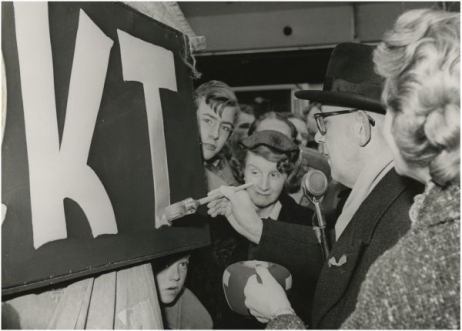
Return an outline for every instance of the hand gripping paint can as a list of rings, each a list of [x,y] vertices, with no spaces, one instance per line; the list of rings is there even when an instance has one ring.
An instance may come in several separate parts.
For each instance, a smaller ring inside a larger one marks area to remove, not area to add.
[[[223,287],[226,299],[231,310],[242,315],[251,317],[251,315],[248,309],[245,305],[245,301],[244,288],[247,283],[248,278],[253,275],[257,275],[257,280],[261,282],[260,278],[256,272],[255,267],[259,265],[266,267],[270,273],[286,291],[286,292],[290,290],[292,286],[292,277],[289,271],[284,267],[275,263],[253,260],[255,261],[243,261],[235,263],[226,268],[223,275]]]

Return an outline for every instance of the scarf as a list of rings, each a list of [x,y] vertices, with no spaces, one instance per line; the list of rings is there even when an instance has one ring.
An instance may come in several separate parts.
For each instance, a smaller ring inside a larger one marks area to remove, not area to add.
[[[360,173],[339,217],[335,226],[335,230],[336,242],[350,222],[352,218],[363,202],[374,188],[380,181],[394,166],[392,155],[388,150],[384,150],[383,152],[371,160],[367,162]]]

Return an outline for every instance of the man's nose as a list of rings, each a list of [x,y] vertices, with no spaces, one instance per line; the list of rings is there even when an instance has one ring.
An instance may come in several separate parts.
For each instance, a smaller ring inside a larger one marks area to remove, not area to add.
[[[324,143],[325,140],[325,136],[320,133],[320,131],[316,131],[318,132],[315,135],[315,141],[318,143]]]

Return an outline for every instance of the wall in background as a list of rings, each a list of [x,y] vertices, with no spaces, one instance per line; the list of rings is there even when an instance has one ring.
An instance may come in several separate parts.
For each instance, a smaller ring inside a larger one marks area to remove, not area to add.
[[[196,34],[205,36],[207,49],[195,53],[198,71],[202,73],[202,77],[194,82],[195,87],[212,79],[223,81],[239,90],[253,88],[252,99],[260,97],[269,101],[264,105],[269,105],[276,110],[286,107],[295,101],[276,93],[274,88],[280,85],[305,86],[322,86],[329,58],[334,46],[343,42],[360,42],[374,44],[378,43],[387,29],[391,28],[397,17],[405,11],[418,8],[443,8],[447,10],[460,11],[460,2],[286,2],[179,2],[180,7]],[[240,94],[243,103],[253,104],[256,109],[262,106],[247,99],[251,96]],[[259,94],[255,91],[265,91]],[[263,90],[258,88],[264,86]]]
[[[397,17],[404,11],[417,8],[438,8],[447,7],[460,10],[460,3],[424,2],[178,2],[190,24],[196,34],[205,36],[207,45],[205,53],[217,53],[233,51],[257,51],[267,49],[282,49],[306,47],[330,47],[338,43],[352,41],[371,43],[378,42],[385,31],[390,28]]]

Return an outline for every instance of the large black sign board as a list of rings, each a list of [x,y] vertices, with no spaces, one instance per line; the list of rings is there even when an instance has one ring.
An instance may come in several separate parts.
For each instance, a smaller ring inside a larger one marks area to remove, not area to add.
[[[60,142],[63,136],[71,74],[75,58],[76,38],[79,26],[79,18],[83,11],[98,28],[114,42],[110,52],[103,92],[89,151],[87,164],[96,174],[106,190],[115,215],[118,233],[93,236],[85,211],[73,199],[63,198],[67,238],[51,241],[35,248],[32,218],[30,173],[23,94],[24,85],[21,81],[19,51],[15,21],[15,4],[2,2],[2,51],[4,59],[7,84],[6,124],[2,146],[2,202],[8,209],[2,225],[2,294],[6,295],[142,262],[161,256],[210,244],[208,226],[199,215],[188,216],[169,227],[154,228],[155,195],[145,95],[142,82],[124,80],[118,29],[142,41],[173,51],[177,92],[167,89],[160,89],[171,204],[189,197],[199,198],[205,194],[205,186],[192,93],[193,89],[190,70],[185,64],[183,58],[189,52],[182,34],[143,15],[120,3],[103,3],[51,2],[47,4],[52,56],[58,134]]]

